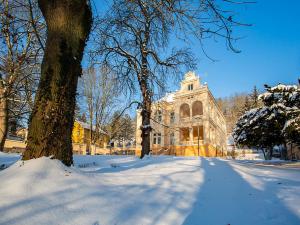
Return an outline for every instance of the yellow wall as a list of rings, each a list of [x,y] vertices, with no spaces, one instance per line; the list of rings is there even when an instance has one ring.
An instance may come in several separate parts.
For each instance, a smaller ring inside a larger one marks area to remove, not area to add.
[[[72,134],[72,142],[75,143],[83,144],[84,142],[84,129],[79,123],[75,121],[74,124]]]
[[[195,146],[172,146],[168,148],[154,147],[152,149],[152,154],[155,155],[166,155],[185,156],[198,156],[198,147],[197,145]],[[199,154],[200,156],[209,157],[220,157],[225,156],[225,152],[224,150],[223,154],[221,149],[216,150],[216,148],[211,145],[207,144],[203,145],[199,145]],[[141,151],[141,149],[136,149],[136,155],[140,157]]]
[[[75,121],[72,133],[72,141],[73,143],[82,144],[86,144],[90,145],[90,130],[88,129],[84,129],[81,125],[81,124]],[[97,140],[96,143],[97,146],[105,147],[105,142],[106,144],[108,140],[108,136],[104,134],[103,133],[102,137]]]

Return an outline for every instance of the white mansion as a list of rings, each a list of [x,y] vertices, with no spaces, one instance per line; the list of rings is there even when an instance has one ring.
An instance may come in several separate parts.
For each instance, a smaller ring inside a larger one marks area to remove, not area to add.
[[[187,72],[181,84],[181,90],[168,94],[163,98],[153,104],[152,109],[152,115],[151,126],[153,129],[151,133],[151,146],[152,154],[163,154],[183,156],[213,156],[222,155],[224,150],[226,150],[226,128],[225,119],[221,111],[217,105],[207,85],[202,85],[199,79],[194,72]],[[136,154],[140,154],[141,148],[141,116],[139,112],[137,116],[136,147]]]

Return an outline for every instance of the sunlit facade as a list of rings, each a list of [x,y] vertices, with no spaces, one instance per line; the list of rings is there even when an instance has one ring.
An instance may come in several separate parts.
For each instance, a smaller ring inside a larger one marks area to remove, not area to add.
[[[151,148],[152,154],[159,154],[183,156],[219,156],[223,155],[226,149],[226,128],[225,119],[221,111],[217,105],[214,98],[209,90],[207,85],[202,85],[198,76],[192,72],[188,72],[182,81],[180,90],[176,92],[167,94],[166,96],[153,104],[151,125],[152,129],[151,136]],[[137,111],[136,154],[140,154],[141,148],[141,114]]]

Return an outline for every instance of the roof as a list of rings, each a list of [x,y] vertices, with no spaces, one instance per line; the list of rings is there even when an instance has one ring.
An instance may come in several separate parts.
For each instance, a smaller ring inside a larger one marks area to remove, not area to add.
[[[170,92],[172,93],[166,93],[166,95],[157,101],[160,101],[158,102],[162,101],[170,103],[174,102],[174,100],[175,92]]]
[[[90,130],[90,125],[91,124],[80,121],[77,121],[76,119],[76,122],[80,124],[84,129],[86,129]],[[100,133],[106,134],[106,132],[101,129],[100,128]],[[93,131],[96,131],[96,126],[93,125],[92,128]]]

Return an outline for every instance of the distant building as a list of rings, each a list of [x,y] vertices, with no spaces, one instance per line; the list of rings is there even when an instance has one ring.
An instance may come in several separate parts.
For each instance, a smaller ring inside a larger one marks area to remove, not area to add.
[[[91,126],[87,123],[86,123],[79,121],[75,121],[74,124],[72,134],[73,150],[74,154],[80,154],[84,155],[89,154],[95,155],[93,154],[107,154],[106,146],[108,141],[108,137],[104,131],[100,131],[100,137],[96,137],[96,130],[95,126],[93,126],[91,131]],[[91,133],[92,131],[93,140],[94,140],[91,144]]]
[[[202,85],[199,79],[194,72],[188,72],[181,84],[181,89],[173,93],[169,93],[163,98],[153,104],[152,109],[152,115],[153,119],[151,123],[152,130],[151,135],[151,146],[152,154],[161,154],[183,156],[212,156],[220,156],[226,151],[226,124],[225,119],[207,85]],[[142,120],[139,110],[137,116],[136,147],[136,154],[140,154],[141,150],[141,132],[140,128]]]
[[[28,130],[28,129],[23,127],[21,128],[16,131],[16,135],[26,141],[27,140]]]
[[[287,146],[287,158],[291,160],[300,160],[300,146],[295,145],[297,144],[292,143],[288,143]]]
[[[72,133],[73,151],[74,154],[80,154],[84,155],[91,154],[93,155],[98,154],[109,154],[109,148],[107,148],[108,137],[104,131],[102,131],[100,136],[91,145],[90,140],[91,129],[89,124],[79,121],[75,121],[74,124]],[[6,152],[17,152],[21,153],[25,151],[28,131],[27,128],[22,128],[16,131],[17,136],[8,135],[4,147]],[[93,125],[92,131],[95,138],[95,128]]]

